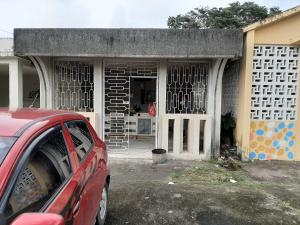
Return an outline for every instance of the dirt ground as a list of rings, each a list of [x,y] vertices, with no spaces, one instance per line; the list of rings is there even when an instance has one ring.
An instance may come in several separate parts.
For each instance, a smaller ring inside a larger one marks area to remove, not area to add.
[[[139,225],[171,225],[175,224],[192,225],[233,225],[262,224],[266,225],[287,224],[300,224],[300,163],[279,161],[243,163],[240,171],[229,171],[211,162],[169,161],[165,164],[154,165],[149,161],[126,160],[114,159],[110,161],[111,173],[111,183],[109,195],[110,201],[109,210],[106,225],[134,224]]]

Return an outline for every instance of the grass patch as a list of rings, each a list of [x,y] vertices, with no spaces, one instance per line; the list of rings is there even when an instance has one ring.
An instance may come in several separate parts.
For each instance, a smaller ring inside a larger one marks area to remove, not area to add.
[[[251,178],[248,175],[246,171],[242,170],[231,171],[220,167],[212,166],[208,166],[210,167],[195,167],[187,169],[182,171],[178,171],[171,174],[172,181],[173,180],[179,182],[185,183],[208,184],[215,185],[219,184],[230,183],[230,179],[236,180],[238,184],[249,182]]]

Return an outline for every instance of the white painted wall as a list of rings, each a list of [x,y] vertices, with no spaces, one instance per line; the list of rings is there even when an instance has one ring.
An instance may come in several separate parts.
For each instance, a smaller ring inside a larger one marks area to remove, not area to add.
[[[13,39],[11,38],[0,38],[0,56],[13,56]]]

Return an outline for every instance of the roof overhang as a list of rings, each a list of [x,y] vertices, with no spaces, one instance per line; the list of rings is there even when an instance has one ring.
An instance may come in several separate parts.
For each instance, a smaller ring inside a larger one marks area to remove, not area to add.
[[[234,58],[242,56],[243,34],[242,29],[191,29],[187,30],[163,29],[70,29],[63,28],[59,29],[14,29],[14,54],[18,56],[65,56],[102,57],[163,58]]]

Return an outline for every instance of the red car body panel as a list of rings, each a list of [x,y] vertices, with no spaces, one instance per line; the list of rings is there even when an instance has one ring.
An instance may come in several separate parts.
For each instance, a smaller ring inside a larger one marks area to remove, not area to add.
[[[10,225],[24,225],[24,221],[26,224],[35,225],[41,225],[39,224],[48,225],[65,225],[65,224],[62,217],[58,215],[54,214],[45,214],[42,219],[39,217],[34,213],[27,213],[22,215],[22,221],[14,222]]]
[[[109,170],[107,167],[107,154],[105,145],[98,137],[95,131],[84,117],[78,114],[67,112],[57,111],[39,110],[23,109],[15,111],[8,111],[2,108],[0,111],[0,136],[16,136],[20,135],[3,162],[0,167],[0,198],[4,193],[10,177],[20,158],[30,143],[43,132],[52,127],[59,124],[62,126],[65,139],[68,148],[72,171],[72,175],[64,187],[47,208],[44,212],[58,214],[62,215],[68,224],[93,224],[100,204],[102,190],[107,179],[109,179]],[[82,163],[79,162],[71,136],[64,124],[65,121],[82,120],[86,122],[94,141],[94,146]]]

